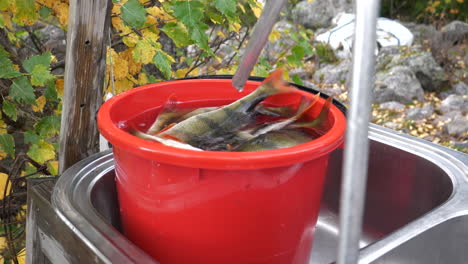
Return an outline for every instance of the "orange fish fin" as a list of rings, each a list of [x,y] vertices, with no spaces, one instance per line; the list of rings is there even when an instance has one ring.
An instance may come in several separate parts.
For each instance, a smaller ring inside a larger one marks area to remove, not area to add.
[[[160,136],[163,137],[163,138],[172,140],[177,141],[181,143],[186,143],[184,142],[178,138],[174,136],[166,134]]]
[[[155,134],[157,135],[161,133],[170,129],[171,128],[176,125],[176,123],[172,123],[170,124]]]

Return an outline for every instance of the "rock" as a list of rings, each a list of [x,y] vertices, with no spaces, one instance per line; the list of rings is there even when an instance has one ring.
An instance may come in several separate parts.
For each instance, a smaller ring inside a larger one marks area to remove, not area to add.
[[[296,43],[293,39],[289,37],[291,32],[297,29],[295,25],[287,21],[279,21],[273,27],[272,31],[276,31],[280,33],[280,39],[272,42],[268,41],[267,42],[262,52],[262,56],[263,54],[270,62],[277,60],[279,54],[296,44]]]
[[[448,134],[453,136],[460,137],[464,135],[468,134],[468,119],[464,117],[461,115],[457,115],[454,119],[450,121],[445,125],[445,129]]]
[[[350,60],[346,59],[337,64],[329,64],[322,68],[318,69],[315,73],[313,78],[316,83],[331,84],[341,84],[345,83],[349,76],[351,69],[352,65]]]
[[[453,119],[457,116],[461,115],[460,112],[456,111],[452,111],[450,112],[449,112],[437,117],[433,122],[434,125],[438,125],[441,122],[445,123]]]
[[[406,27],[413,33],[414,39],[413,43],[416,44],[423,44],[425,40],[426,41],[433,38],[435,34],[439,33],[438,32],[434,25],[421,24],[417,24],[412,22],[409,23],[404,23],[402,24]]]
[[[467,112],[468,110],[468,97],[465,96],[452,94],[442,101],[440,106],[439,109],[442,113],[446,113],[454,111]]]
[[[460,95],[468,95],[468,85],[464,82],[458,82],[454,87],[453,89],[455,93],[455,94]]]
[[[400,103],[395,101],[390,101],[392,102],[387,102],[380,104],[379,109],[384,109],[394,111],[403,111],[405,109],[405,105],[404,105]]]
[[[425,105],[425,106],[421,108],[417,107],[411,108],[409,109],[405,112],[407,121],[408,120],[420,120],[428,118],[434,113],[434,107],[433,109],[432,105]]]
[[[451,32],[456,33],[460,35],[463,35],[468,34],[468,23],[463,22],[461,21],[457,21],[457,20],[448,24],[441,30],[443,33],[447,33]]]
[[[453,141],[452,144],[454,146],[458,148],[463,148],[461,149],[467,148],[468,150],[468,142]]]
[[[444,99],[453,94],[458,95],[468,95],[468,85],[465,83],[461,81],[460,80],[452,89],[445,91],[444,91],[438,94],[438,97]]]
[[[326,0],[315,0],[311,2],[307,1],[300,1],[293,9],[292,12],[292,19],[295,23],[300,24],[307,28],[315,29],[320,28],[325,28],[331,26],[331,21],[334,16],[334,9],[332,5]]]
[[[307,88],[314,89],[312,90],[320,91],[320,88],[318,86],[311,82],[307,81],[303,81],[303,86]]]
[[[385,47],[382,47],[379,52],[377,57],[376,58],[376,72],[381,71],[386,69],[387,67],[392,61],[395,55],[396,55],[400,56],[401,52],[400,47],[396,46],[389,46]]]
[[[306,70],[302,68],[294,68],[289,71],[289,75],[291,76],[298,75],[301,80],[305,80],[310,79],[312,78],[312,74],[311,72]]]
[[[411,103],[414,99],[421,101],[424,97],[424,92],[418,80],[409,67],[405,66],[395,66],[388,71],[390,72],[380,72],[376,74],[376,84],[373,91],[374,103],[380,103],[392,101],[396,101],[404,104]]]
[[[446,77],[443,69],[437,63],[430,52],[422,52],[422,53],[409,56],[405,61],[404,64],[410,67],[411,70],[413,71],[420,82],[423,89],[427,91],[440,91],[448,85],[448,81]]]
[[[407,66],[412,70],[419,81],[423,89],[427,91],[437,91],[439,92],[445,88],[447,88],[449,84],[444,71],[435,60],[431,52],[423,51],[421,46],[416,45],[409,48],[401,47],[388,47],[381,49],[377,58],[376,67],[377,71],[384,71],[396,66],[401,65]]]
[[[397,129],[399,125],[396,123],[390,121],[385,123],[384,122],[383,126],[391,129]]]

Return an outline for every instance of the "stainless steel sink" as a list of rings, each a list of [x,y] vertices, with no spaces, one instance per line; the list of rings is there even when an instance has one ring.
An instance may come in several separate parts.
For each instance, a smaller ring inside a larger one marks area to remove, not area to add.
[[[371,143],[367,195],[365,209],[363,235],[359,263],[467,263],[468,252],[465,248],[468,243],[468,155],[458,152],[409,136],[397,133],[382,127],[371,125],[370,132]],[[96,258],[105,263],[157,263],[125,238],[119,231],[119,212],[115,189],[112,154],[107,151],[81,161],[65,172],[58,181],[53,193],[52,200],[55,210],[73,231],[80,234],[81,239],[96,253]],[[318,223],[316,228],[315,239],[310,263],[331,263],[335,260],[338,237],[338,214],[340,191],[342,151],[338,150],[332,154]]]

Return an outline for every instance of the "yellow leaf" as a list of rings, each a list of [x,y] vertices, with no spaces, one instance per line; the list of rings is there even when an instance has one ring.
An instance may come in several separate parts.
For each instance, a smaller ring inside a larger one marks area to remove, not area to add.
[[[148,25],[158,25],[158,21],[157,18],[153,17],[155,16],[148,15],[147,18],[146,22],[144,22]]]
[[[47,161],[55,159],[55,149],[52,144],[51,144],[44,140],[39,140],[39,141],[33,144],[29,149],[27,153],[33,160],[41,164],[47,162]]]
[[[2,251],[3,252],[7,247],[6,237],[2,236],[0,238],[0,251]]]
[[[234,74],[236,71],[238,66],[237,65],[233,65],[225,68],[222,68],[216,71],[216,74]]]
[[[24,248],[20,250],[17,254],[17,256],[18,264],[26,264],[26,248]]]
[[[11,185],[12,185],[10,180],[8,180],[8,175],[4,173],[0,173],[0,200],[3,200],[4,198],[4,191],[6,187],[6,194],[9,194],[11,190]]]
[[[54,1],[52,8],[55,12],[60,24],[64,26],[66,26],[68,23],[68,13],[69,7],[67,3],[62,2],[58,1]]]
[[[223,38],[225,38],[226,37],[224,33],[220,30],[219,29],[216,33],[217,35]]]
[[[36,2],[41,4],[47,7],[52,8],[53,4],[58,1],[56,0],[36,0]]]
[[[153,30],[147,28],[141,31],[143,35],[144,40],[145,40],[153,44],[154,45],[159,39],[159,30],[156,32]]]
[[[131,89],[134,85],[134,83],[129,80],[126,78],[127,79],[119,80],[114,82],[115,88],[115,93],[118,94]]]
[[[461,4],[464,3],[464,0],[456,0],[457,2]]]
[[[124,25],[122,19],[119,17],[112,17],[111,21],[112,25],[116,30],[121,31],[123,32],[127,26]]]
[[[273,43],[274,42],[280,39],[281,37],[281,33],[277,30],[273,30],[270,34],[268,38],[269,41]]]
[[[0,134],[6,134],[7,132],[7,124],[2,120],[0,120]]]
[[[122,59],[113,49],[109,49],[108,52],[109,57],[108,64],[109,62],[109,67],[112,66],[113,72],[112,71],[114,80],[120,80],[125,78],[128,74],[129,73],[128,68],[128,62],[124,59]]]
[[[245,15],[245,13],[246,12],[244,6],[240,3],[237,4],[237,5],[241,10]]]
[[[138,84],[140,85],[144,85],[149,83],[148,77],[147,77],[146,73],[140,73],[138,76]]]
[[[151,62],[157,50],[156,49],[152,43],[146,40],[140,40],[136,45],[132,53],[135,60],[135,61],[140,63],[147,64]]]
[[[251,5],[251,8],[255,16],[258,18],[260,17],[262,10],[262,4],[257,1],[256,0],[256,5]]]
[[[126,61],[128,66],[128,72],[132,75],[134,75],[140,72],[142,67],[142,64],[135,61],[133,56],[132,53],[133,49],[131,48],[129,48],[124,51],[119,53],[119,57]]]
[[[159,19],[160,20],[169,20],[174,19],[174,17],[167,13],[162,9],[158,7],[154,6],[152,7],[146,9],[146,10],[149,15]]]
[[[3,17],[3,21],[6,27],[11,30],[15,30],[13,29],[13,25],[11,19],[11,18],[8,12],[4,12],[6,13],[1,13],[2,17]]]
[[[48,169],[51,174],[54,175],[58,175],[58,163],[59,165],[58,161],[49,161],[47,164]]]
[[[181,68],[183,69],[178,69],[176,72],[176,77],[179,78],[183,78],[190,68]]]
[[[64,87],[64,79],[58,79],[55,81],[56,91],[57,89],[57,94],[61,97],[63,97]]]
[[[5,159],[8,155],[8,154],[2,151],[0,151],[0,160],[1,160]]]
[[[36,99],[36,101],[37,105],[32,105],[32,110],[35,112],[43,112],[43,109],[46,103],[46,99],[45,96],[41,96]]]
[[[113,5],[112,10],[113,11],[111,11],[113,15],[120,15],[121,13],[121,8],[122,4],[121,3],[117,3]]]
[[[126,33],[124,32],[126,31],[125,29],[129,27],[125,27],[121,35],[125,35],[122,39],[123,42],[126,46],[131,47],[135,47],[137,43],[138,43],[140,39],[138,35],[137,36],[134,32]]]
[[[308,3],[312,3],[314,1],[312,0],[308,0]]]
[[[229,29],[232,31],[236,31],[234,32],[239,33],[239,31],[241,27],[242,26],[238,23],[230,23],[229,25]]]

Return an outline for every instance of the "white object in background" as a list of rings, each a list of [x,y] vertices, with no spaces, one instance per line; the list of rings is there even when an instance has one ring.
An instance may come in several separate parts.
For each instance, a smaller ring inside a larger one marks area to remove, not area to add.
[[[100,133],[99,135],[99,146],[100,152],[104,151],[108,149],[109,149],[109,143]],[[114,96],[112,93],[108,92],[109,93],[106,93],[104,101],[106,101]]]
[[[317,36],[316,40],[324,43],[328,43],[335,51],[342,49],[342,55],[338,52],[338,57],[351,57],[352,53],[352,44],[354,32],[355,14],[340,13],[331,21],[337,26]],[[412,33],[405,27],[399,23],[393,20],[385,18],[378,18],[376,27],[377,41],[380,47],[393,46],[409,46],[412,44],[414,37]],[[379,52],[376,49],[376,54]]]

